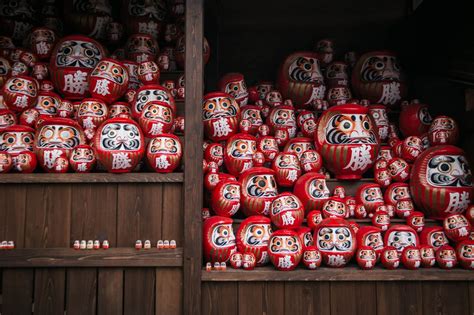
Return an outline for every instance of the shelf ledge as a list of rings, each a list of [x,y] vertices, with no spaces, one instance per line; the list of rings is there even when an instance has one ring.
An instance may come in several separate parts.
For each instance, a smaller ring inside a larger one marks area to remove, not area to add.
[[[178,182],[184,182],[184,177],[183,173],[169,173],[165,174],[148,172],[138,173],[131,173],[118,174],[106,173],[67,173],[63,174],[43,173],[21,174],[0,174],[0,184],[11,183],[19,184],[20,183],[26,184],[45,183],[155,183]]]
[[[300,267],[293,271],[279,271],[271,266],[263,267],[258,267],[251,271],[246,271],[242,269],[233,269],[228,267],[226,271],[202,271],[201,279],[206,282],[217,281],[239,281],[243,282],[254,281],[474,281],[474,272],[458,268],[450,270],[443,270],[439,268],[423,268],[416,270],[410,270],[402,268],[394,270],[388,270],[378,266],[372,270],[362,270],[355,265],[351,265],[343,268],[334,268],[322,267],[316,270],[310,270]]]
[[[71,248],[30,248],[26,249],[0,250],[0,268],[27,268],[60,267],[179,267],[183,265],[183,248],[160,250],[155,248],[147,250],[137,250],[133,248],[115,248],[92,250],[75,250]]]

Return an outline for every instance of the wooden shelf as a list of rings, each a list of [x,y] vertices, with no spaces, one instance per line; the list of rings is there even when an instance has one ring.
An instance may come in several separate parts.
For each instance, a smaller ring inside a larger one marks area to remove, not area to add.
[[[410,270],[402,268],[394,270],[388,270],[378,266],[372,270],[362,270],[355,265],[351,265],[343,268],[334,268],[322,267],[316,270],[309,270],[301,267],[293,271],[278,271],[272,266],[262,267],[258,267],[251,271],[246,271],[242,269],[233,269],[228,267],[226,271],[202,271],[201,281],[237,281],[241,282],[248,281],[474,281],[474,272],[467,270],[457,268],[450,270],[445,270],[438,268],[421,268],[417,270]]]
[[[71,248],[31,248],[27,249],[0,250],[0,267],[4,268],[33,267],[178,267],[183,265],[183,252],[182,248],[162,250],[155,249],[143,250],[136,250],[133,248],[115,248],[92,250],[75,250]]]
[[[359,224],[365,225],[370,224],[371,226],[371,219],[365,218],[367,219],[359,219],[351,217],[345,220],[352,221],[353,221]],[[427,226],[440,225],[441,223],[442,222],[433,219],[429,219],[425,218],[425,225]],[[406,224],[406,220],[404,219],[396,218],[392,218],[391,221],[391,225],[398,224]],[[232,220],[234,224],[239,224],[245,219],[237,218],[236,218]],[[302,223],[306,223],[306,219],[304,219]]]
[[[0,174],[0,183],[26,183],[30,184],[41,183],[154,183],[177,182],[183,182],[184,178],[183,173],[169,173],[165,174],[148,172],[139,173],[135,173],[130,173],[119,174],[105,173],[67,173],[63,174],[43,173],[21,174],[10,173],[6,174]]]

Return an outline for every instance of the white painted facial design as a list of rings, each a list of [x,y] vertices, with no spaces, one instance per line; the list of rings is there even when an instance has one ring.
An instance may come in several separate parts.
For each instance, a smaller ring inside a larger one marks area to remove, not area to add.
[[[256,109],[246,109],[242,111],[242,119],[245,119],[250,121],[252,125],[257,126],[259,126],[263,124],[263,122],[260,111]]]
[[[211,241],[216,247],[223,248],[228,247],[235,246],[235,238],[231,224],[221,224],[214,227],[211,238],[212,237]]]
[[[272,253],[295,253],[299,251],[300,249],[300,243],[295,236],[276,236],[271,238],[271,241],[269,247],[269,251]]]
[[[205,121],[216,118],[225,117],[231,117],[236,116],[238,112],[237,103],[231,99],[227,97],[215,97],[205,101],[203,105],[203,110],[202,114],[203,116],[203,120]],[[252,121],[249,117],[248,119]]]
[[[460,252],[460,256],[465,258],[472,259],[474,258],[474,246],[472,245],[463,245],[461,248]]]
[[[376,144],[376,136],[373,130],[372,123],[368,116],[364,114],[337,114],[331,118],[325,129],[326,137],[326,141],[331,144]]]
[[[12,131],[10,132],[4,132],[0,134],[0,151],[2,152],[15,153],[13,154],[19,153],[22,151],[33,151],[34,134],[32,132],[22,131]]]
[[[168,11],[166,7],[166,1],[160,0],[129,0],[128,11],[131,16],[149,16],[154,18],[160,21],[164,20]]]
[[[299,162],[296,156],[292,154],[282,154],[277,156],[275,160],[275,164],[280,168],[285,169],[300,169]]]
[[[353,246],[352,234],[348,228],[344,227],[325,227],[318,230],[317,241],[318,248],[325,251],[342,252],[346,252],[351,250]]]
[[[272,233],[271,224],[250,224],[245,231],[244,244],[246,245],[258,247],[267,246]]]
[[[273,197],[278,194],[276,181],[273,175],[267,174],[263,174],[261,175],[253,175],[248,179],[246,190],[249,195],[253,197]]]
[[[275,216],[279,214],[283,211],[298,209],[300,206],[301,208],[301,203],[297,200],[295,196],[282,196],[275,199],[272,204],[271,209],[272,214]]]
[[[94,154],[91,148],[75,148],[77,149],[73,150],[71,157],[71,160],[79,163],[84,162],[91,162],[94,158]]]
[[[428,110],[428,107],[421,107],[418,112],[418,117],[421,122],[426,125],[431,125],[431,124],[433,120]]]
[[[372,56],[366,59],[361,69],[361,73],[360,74],[363,81],[371,82],[376,81],[400,81],[400,67],[397,59],[395,56],[383,55],[378,55],[376,56]]]
[[[139,91],[137,97],[136,95],[135,109],[137,113],[141,113],[145,105],[146,105],[153,101],[159,101],[164,102],[170,105],[171,105],[170,97],[166,91],[160,89],[156,89],[152,88],[150,89],[146,89]]]
[[[172,112],[170,108],[166,106],[161,105],[157,103],[150,103],[143,108],[142,117],[146,118],[151,120],[158,121],[165,123],[171,123],[172,119]]]
[[[367,202],[371,203],[380,202],[384,202],[382,194],[380,187],[372,187],[365,189],[362,194],[363,199]]]
[[[429,184],[438,187],[472,187],[472,176],[470,168],[466,158],[462,155],[440,155],[434,157],[428,161],[426,178]]]
[[[323,81],[323,77],[321,73],[318,59],[314,58],[304,57],[302,56],[295,59],[289,67],[289,76],[291,80],[299,82],[317,82],[319,83]]]
[[[444,232],[442,231],[437,231],[439,232],[435,232],[430,235],[430,245],[431,245],[437,249],[438,248],[444,245],[449,244],[449,242]]]
[[[309,142],[292,142],[288,147],[286,151],[289,152],[295,153],[298,157],[300,159],[302,154],[306,151],[309,150],[313,150],[315,149],[313,143]]]
[[[172,138],[163,136],[160,136],[153,139],[152,143],[149,147],[149,152],[153,154],[159,153],[170,154],[177,154],[181,153],[181,146],[179,142]]]
[[[229,94],[236,99],[240,99],[248,97],[248,93],[246,85],[244,80],[239,80],[241,81],[235,81],[227,83],[225,87],[225,92]]]
[[[36,146],[39,148],[60,148],[71,149],[80,144],[81,144],[80,131],[74,127],[66,125],[47,125],[42,127],[38,135],[38,139],[36,139]]]
[[[309,186],[309,190],[308,192],[312,198],[319,199],[325,199],[329,198],[330,194],[330,192],[328,188],[324,179],[315,179],[310,182]]]
[[[139,149],[141,145],[141,141],[140,134],[138,127],[132,124],[124,123],[108,123],[102,130],[100,136],[100,145],[102,149],[111,151],[115,150],[128,151],[134,151]]]
[[[466,227],[468,226],[468,222],[466,218],[464,216],[460,215],[455,215],[457,216],[452,216],[448,218],[445,227],[449,228],[450,229],[456,229]]]
[[[78,40],[69,40],[62,43],[61,44],[58,50],[55,61],[56,66],[61,67],[89,68],[91,69],[94,68],[103,57],[100,49],[91,42],[84,41]]]
[[[15,93],[25,95],[32,97],[36,97],[37,93],[37,88],[34,83],[33,81],[27,80],[20,78],[14,77],[13,79],[6,84],[6,90],[12,93]]]
[[[413,232],[407,231],[394,231],[389,234],[387,246],[392,246],[394,247],[399,251],[403,250],[405,247],[410,246],[417,246],[416,241],[416,237]]]
[[[230,149],[229,147],[229,152],[231,156],[237,159],[252,159],[252,158],[256,151],[256,141],[252,140],[242,139],[235,139],[231,144]]]
[[[363,245],[369,246],[373,248],[375,250],[381,250],[383,247],[383,240],[380,232],[373,232],[375,233],[371,233],[365,236]]]
[[[108,79],[116,83],[116,84],[123,85],[128,78],[128,73],[126,69],[122,66],[118,64],[105,60],[104,61],[100,61],[94,70],[90,75],[96,76],[102,78]]]

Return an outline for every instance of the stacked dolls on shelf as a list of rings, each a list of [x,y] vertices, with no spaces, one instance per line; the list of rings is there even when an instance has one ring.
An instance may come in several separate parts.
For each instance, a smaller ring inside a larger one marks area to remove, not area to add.
[[[123,26],[113,20],[110,1],[102,0],[91,6],[64,4],[65,22],[71,30],[88,35],[69,35],[61,37],[62,29],[54,1],[48,1],[40,11],[56,13],[54,23],[49,19],[44,19],[45,26],[29,27],[22,37],[15,33],[0,38],[0,173],[12,172],[29,173],[36,171],[38,163],[44,172],[54,173],[104,171],[120,173],[147,169],[162,173],[179,170],[183,144],[178,136],[184,134],[184,117],[177,116],[176,100],[184,100],[184,74],[175,80],[163,80],[160,85],[160,74],[184,68],[184,2],[179,0],[169,1],[157,1],[139,6],[133,1],[126,1],[127,29],[128,37],[122,42]],[[28,20],[28,14],[34,15],[33,7],[24,7],[27,2],[21,2],[18,9],[1,13],[3,23],[14,25],[19,24],[18,15],[32,23],[33,19]],[[105,46],[115,48],[110,56]],[[160,51],[159,43],[165,47]]]
[[[395,54],[388,51],[367,52],[356,59],[354,52],[346,53],[346,62],[333,61],[333,43],[327,39],[317,43],[315,52],[297,52],[288,56],[281,65],[276,86],[269,82],[261,82],[247,89],[243,74],[233,73],[224,75],[219,82],[219,91],[206,94],[203,101],[203,119],[205,134],[203,169],[207,208],[203,208],[203,245],[205,264],[228,263],[234,268],[250,269],[272,263],[277,270],[293,270],[300,264],[315,270],[323,264],[329,267],[344,267],[353,260],[363,269],[372,269],[379,263],[389,270],[402,265],[409,269],[437,266],[451,269],[458,264],[467,269],[474,269],[474,232],[470,231],[474,220],[474,208],[471,204],[472,191],[471,172],[464,152],[457,147],[458,127],[452,118],[445,116],[431,118],[427,106],[416,100],[410,102],[402,101],[407,95],[406,83]],[[400,106],[399,129],[389,117],[394,109]],[[425,217],[440,220],[442,226],[425,226]],[[327,184],[340,183],[331,193]],[[398,218],[396,224],[391,224],[392,218]],[[359,182],[364,174],[367,178]]]

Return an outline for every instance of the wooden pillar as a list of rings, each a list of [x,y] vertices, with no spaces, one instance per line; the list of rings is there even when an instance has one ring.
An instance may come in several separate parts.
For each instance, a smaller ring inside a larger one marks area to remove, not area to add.
[[[202,190],[203,184],[202,164],[203,152],[202,148],[203,130],[201,111],[203,84],[203,64],[202,60],[203,42],[203,0],[186,0],[186,17],[185,86],[186,90],[185,101],[185,148],[184,155],[185,171],[184,194],[184,280],[183,284],[184,296],[184,314],[200,315],[201,311],[201,273],[202,259],[201,240],[202,236],[201,227]]]

